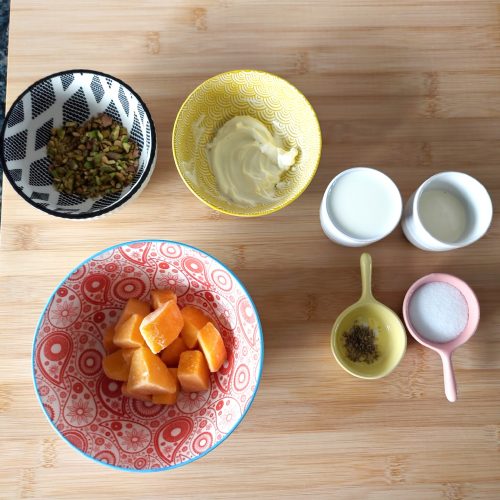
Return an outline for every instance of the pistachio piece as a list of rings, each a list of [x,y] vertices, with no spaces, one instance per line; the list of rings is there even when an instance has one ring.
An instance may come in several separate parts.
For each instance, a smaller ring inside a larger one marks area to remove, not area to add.
[[[71,120],[61,127],[52,129],[51,136],[47,144],[47,155],[51,163],[49,169],[56,189],[67,194],[76,194],[83,198],[94,198],[118,192],[132,182],[138,167],[138,161],[139,151],[136,144],[129,138],[127,130],[105,113],[87,120],[83,125]]]

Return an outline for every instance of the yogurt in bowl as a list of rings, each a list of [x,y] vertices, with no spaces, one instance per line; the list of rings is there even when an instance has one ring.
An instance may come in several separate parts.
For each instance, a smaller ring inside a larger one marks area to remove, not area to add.
[[[325,192],[320,209],[320,219],[323,230],[329,239],[344,246],[357,247],[368,245],[383,238],[393,231],[398,224],[402,214],[402,198],[396,185],[387,175],[375,169],[363,167],[357,167],[343,171],[331,181]]]
[[[262,122],[250,116],[236,116],[229,120],[219,129],[212,142],[207,145],[207,154],[209,163],[221,193],[236,204],[253,206],[259,203],[272,202],[277,196],[277,189],[281,182],[281,178],[295,163],[298,152],[297,148],[293,147],[288,151],[283,148],[279,137],[273,136]]]
[[[304,95],[286,80],[266,72],[255,70],[236,70],[217,75],[200,84],[186,99],[179,110],[172,133],[172,147],[174,159],[180,175],[187,186],[202,202],[215,210],[234,216],[251,217],[266,215],[278,211],[291,203],[301,195],[315,175],[321,157],[321,130],[314,110]],[[231,161],[240,161],[243,150],[254,159],[244,158],[250,169],[245,171],[242,179],[237,175],[243,171]],[[258,143],[244,148],[233,146],[244,137]],[[267,157],[274,157],[271,165],[267,165],[264,173],[261,162]]]

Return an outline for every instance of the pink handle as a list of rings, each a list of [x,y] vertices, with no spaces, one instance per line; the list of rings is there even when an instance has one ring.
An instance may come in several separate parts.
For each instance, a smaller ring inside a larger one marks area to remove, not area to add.
[[[451,354],[445,353],[440,353],[441,355],[443,366],[444,383],[446,398],[451,402],[455,402],[457,398],[457,391],[456,382],[451,359]]]

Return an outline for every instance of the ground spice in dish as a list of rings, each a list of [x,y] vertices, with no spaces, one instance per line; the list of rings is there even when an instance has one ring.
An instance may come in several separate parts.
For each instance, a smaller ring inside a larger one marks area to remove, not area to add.
[[[344,346],[347,352],[347,356],[351,361],[358,362],[372,363],[379,358],[379,354],[374,331],[367,326],[355,323],[349,330],[343,333]]]

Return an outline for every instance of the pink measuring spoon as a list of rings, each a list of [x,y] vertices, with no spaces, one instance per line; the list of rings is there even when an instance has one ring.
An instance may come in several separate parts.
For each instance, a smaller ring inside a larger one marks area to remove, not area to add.
[[[403,314],[406,325],[412,336],[421,344],[433,350],[439,354],[443,363],[444,385],[446,397],[451,402],[455,402],[457,398],[457,390],[455,377],[452,364],[452,355],[455,350],[466,342],[476,332],[480,317],[480,309],[478,300],[472,289],[462,280],[452,275],[440,273],[434,273],[423,277],[418,280],[410,287],[405,296],[403,304]],[[443,282],[453,286],[461,292],[467,302],[468,308],[468,321],[463,331],[454,339],[448,342],[442,343],[431,341],[420,335],[411,322],[409,314],[409,305],[412,297],[416,290],[423,285],[432,282]]]

